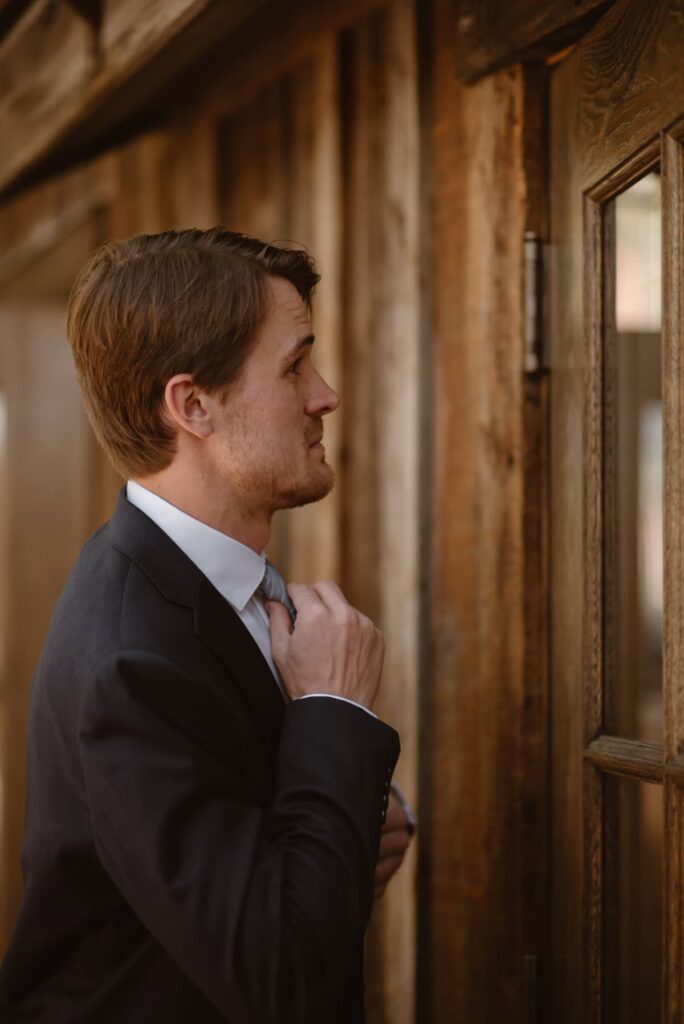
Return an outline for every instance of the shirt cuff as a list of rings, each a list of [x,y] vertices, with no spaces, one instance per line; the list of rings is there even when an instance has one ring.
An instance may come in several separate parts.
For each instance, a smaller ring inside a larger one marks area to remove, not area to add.
[[[325,697],[331,699],[344,701],[363,710],[368,714],[375,718],[378,718],[370,709],[359,703],[348,698],[334,694],[326,693],[310,693],[297,698],[299,700],[311,697]]]

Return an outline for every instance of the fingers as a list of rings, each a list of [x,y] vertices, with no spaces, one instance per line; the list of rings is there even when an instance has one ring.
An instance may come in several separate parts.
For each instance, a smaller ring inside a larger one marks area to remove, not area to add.
[[[410,837],[406,829],[401,829],[388,832],[384,832],[381,836],[378,858],[379,861],[391,856],[399,855],[403,856],[410,843]]]
[[[302,583],[288,583],[287,590],[298,614],[322,605],[321,599],[313,587]]]
[[[390,795],[385,822],[382,831],[393,831],[399,829],[408,830],[408,818],[405,809],[399,801],[394,792],[390,791]]]
[[[321,580],[310,585],[299,583],[291,583],[286,587],[298,613],[313,606],[323,604],[328,610],[333,611],[343,606],[348,609],[350,606],[341,589],[334,580]]]
[[[330,610],[334,610],[342,605],[349,607],[348,603],[342,591],[336,582],[331,580],[324,580],[313,583],[312,588],[316,593],[320,599]]]
[[[271,636],[273,654],[277,664],[279,654],[283,649],[287,642],[292,632],[292,622],[289,614],[286,608],[278,601],[267,601],[265,602],[269,618],[269,625]]]
[[[391,878],[396,872],[400,866],[403,858],[400,856],[397,856],[384,859],[377,864],[374,877],[374,896],[382,895],[387,884]]]

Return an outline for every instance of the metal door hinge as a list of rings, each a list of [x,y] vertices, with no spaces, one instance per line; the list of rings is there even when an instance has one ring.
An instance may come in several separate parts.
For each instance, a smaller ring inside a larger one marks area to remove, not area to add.
[[[545,338],[545,280],[546,248],[535,232],[526,231],[524,235],[523,248],[523,324],[524,358],[523,369],[526,374],[534,374],[547,369]]]

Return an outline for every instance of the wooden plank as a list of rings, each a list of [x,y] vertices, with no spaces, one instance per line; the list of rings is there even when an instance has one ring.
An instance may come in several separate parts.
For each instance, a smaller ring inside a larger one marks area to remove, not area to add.
[[[514,4],[501,0],[456,0],[453,31],[456,73],[463,82],[471,82],[484,75],[518,60],[542,59],[560,50],[584,35],[592,24],[610,7],[614,0],[585,0],[579,5],[576,0],[520,0]]]
[[[646,782],[662,782],[664,773],[663,756],[663,747],[659,744],[636,740],[631,740],[613,736],[600,736],[591,742],[584,753],[585,760],[589,761],[593,766],[607,772]]]
[[[233,117],[227,117],[213,129],[217,134],[217,178],[220,221],[232,230],[240,231],[262,239],[267,242],[290,237],[289,223],[291,168],[288,159],[287,135],[289,120],[289,80],[283,78],[260,90]],[[289,556],[289,538],[290,512],[284,511],[274,517],[268,556],[288,580],[297,578]]]
[[[348,152],[346,276],[345,305],[348,311],[343,400],[344,415],[343,580],[350,599],[378,622],[386,638],[384,681],[375,711],[399,730],[403,748],[396,779],[417,808],[420,575],[419,571],[420,383],[430,364],[420,359],[421,321],[419,208],[420,162],[417,54],[413,0],[395,0],[351,31],[345,58],[347,88],[345,148]],[[408,1024],[415,1019],[415,852],[414,848],[374,911],[367,941],[367,1007],[371,1024]]]
[[[341,121],[337,37],[330,33],[318,46],[307,61],[301,62],[290,78],[289,103],[290,200],[288,237],[307,248],[314,256],[322,278],[315,292],[312,318],[316,341],[313,356],[315,365],[327,381],[340,393],[342,389],[342,310],[341,306],[342,232],[340,125]],[[296,579],[340,578],[340,523],[341,500],[340,473],[343,412],[338,411],[324,420],[326,458],[338,474],[337,487],[322,501],[294,511],[290,518],[288,536],[288,555],[292,574]]]
[[[150,0],[142,4],[127,0],[109,0],[104,5],[100,31],[67,4],[55,4],[48,0],[35,0],[0,45],[0,59],[8,85],[0,105],[0,134],[4,144],[0,154],[0,193],[15,187],[49,157],[51,168],[63,166],[69,152],[73,155],[93,146],[131,115],[158,102],[169,82],[242,21],[254,15],[268,0],[241,0],[228,4],[215,0],[180,0],[163,4]]]
[[[434,453],[431,725],[426,744],[432,752],[432,798],[429,823],[432,853],[429,913],[429,999],[434,1019],[523,1022],[536,994],[524,991],[524,958],[545,956],[545,930],[547,718],[546,665],[545,447],[546,381],[523,376],[522,243],[525,230],[533,230],[543,239],[547,230],[546,183],[543,164],[544,84],[519,67],[494,75],[468,90],[454,81],[449,33],[452,5],[445,0],[435,6],[434,138]]]
[[[582,829],[583,776],[581,758],[585,738],[582,708],[584,587],[583,580],[583,422],[585,366],[583,304],[583,208],[577,156],[580,143],[580,121],[577,101],[579,62],[576,52],[553,68],[551,83],[551,228],[552,250],[550,293],[551,381],[550,410],[551,541],[550,642],[550,707],[552,723],[550,781],[552,864],[550,893],[552,958],[550,985],[553,995],[553,1019],[559,1024],[571,1024],[584,1019],[582,1008],[583,923],[581,866],[583,862]],[[586,778],[592,809],[597,807],[594,779]]]
[[[280,79],[261,89],[243,109],[220,122],[217,185],[220,194],[221,220],[229,227],[264,239],[305,246],[315,258],[323,277],[314,297],[313,323],[317,338],[314,357],[317,367],[335,388],[340,386],[341,311],[340,307],[341,241],[340,227],[341,203],[337,42],[334,34],[323,38],[311,53]],[[339,486],[324,501],[292,512],[283,512],[275,517],[270,556],[288,578],[308,581],[339,576],[340,494]],[[341,413],[325,420],[326,448],[331,466],[339,468]],[[172,132],[180,147],[185,143],[180,122]],[[202,123],[208,123],[206,109],[202,115]]]
[[[684,952],[684,806],[682,750],[684,746],[684,592],[682,585],[684,566],[684,532],[682,522],[684,499],[684,369],[682,358],[682,341],[684,334],[684,118],[663,139],[663,265],[664,287],[663,316],[664,482],[664,685],[665,719],[664,751],[666,764],[665,815],[666,854],[664,888],[664,1020],[673,1022],[684,1018],[684,980],[681,969]]]
[[[0,457],[8,503],[3,513],[6,532],[1,539],[3,557],[4,615],[1,625],[4,657],[0,670],[0,775],[3,793],[0,862],[2,900],[0,904],[0,950],[4,950],[16,915],[22,890],[19,856],[23,832],[25,780],[25,742],[30,682],[54,604],[79,549],[92,527],[91,493],[86,478],[93,442],[78,393],[73,365],[65,339],[64,308],[34,304],[0,311],[2,371],[1,389],[7,416]]]

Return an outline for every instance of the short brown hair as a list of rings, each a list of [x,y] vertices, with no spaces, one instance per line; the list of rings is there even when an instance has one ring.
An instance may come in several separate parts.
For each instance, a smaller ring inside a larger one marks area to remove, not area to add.
[[[282,248],[218,226],[206,231],[194,229],[139,236],[105,244],[93,253],[74,283],[68,305],[67,330],[88,415],[97,437],[123,476],[145,475],[168,466],[175,452],[175,433],[162,417],[162,401],[166,382],[177,373],[189,373],[203,391],[224,393],[239,374],[268,308],[268,276],[282,277],[292,283],[308,306],[318,278],[312,259],[301,249]]]

